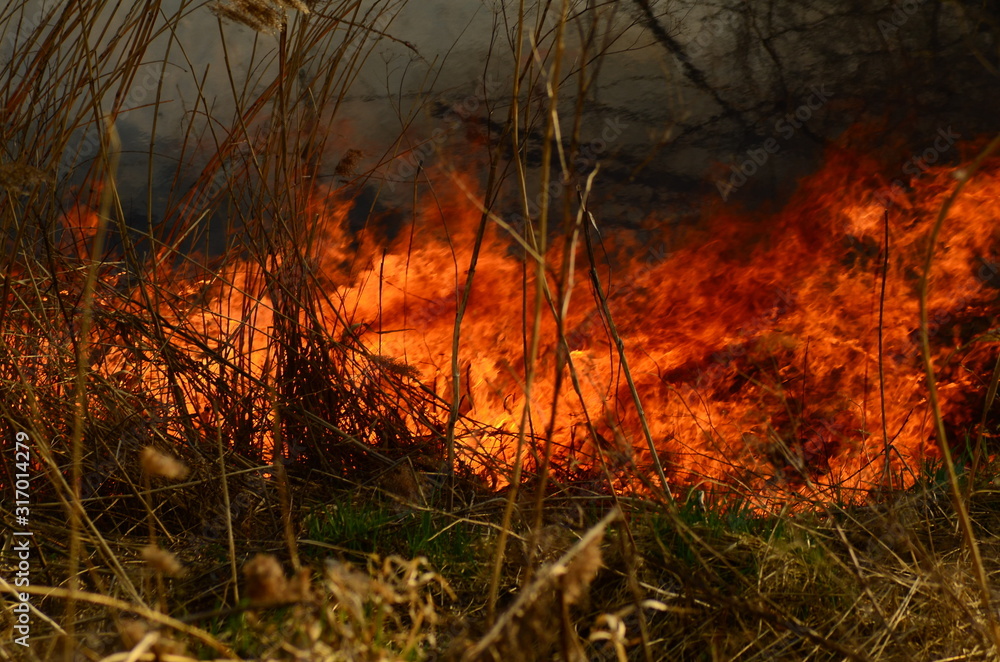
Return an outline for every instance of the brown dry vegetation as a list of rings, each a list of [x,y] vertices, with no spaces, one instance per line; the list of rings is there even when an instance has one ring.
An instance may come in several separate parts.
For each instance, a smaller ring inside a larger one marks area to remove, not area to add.
[[[1000,644],[994,592],[1000,505],[989,455],[942,459],[917,468],[908,490],[832,499],[791,488],[764,508],[736,486],[669,494],[661,467],[628,465],[579,467],[564,463],[522,422],[512,433],[466,418],[459,378],[445,398],[419,381],[415,367],[367,348],[354,321],[338,316],[305,246],[317,241],[299,221],[313,211],[309,180],[329,146],[326,133],[355,72],[391,23],[392,2],[361,13],[357,3],[220,2],[213,11],[265,33],[254,38],[277,53],[276,77],[245,96],[238,117],[222,131],[191,118],[187,136],[210,136],[214,147],[193,184],[168,198],[154,228],[151,195],[147,230],[128,226],[119,190],[121,147],[114,124],[153,39],[166,34],[154,0],[118,11],[120,29],[95,50],[78,37],[108,19],[109,2],[67,2],[36,21],[31,3],[0,11],[0,28],[23,34],[0,84],[0,183],[6,256],[0,304],[4,528],[19,531],[13,501],[16,433],[26,433],[31,455],[31,640],[28,648],[15,645],[15,539],[5,536],[0,588],[8,601],[0,615],[0,659],[51,660],[674,660],[996,660]],[[502,145],[509,172],[495,149],[488,149],[485,206],[494,200],[504,173],[523,187],[529,153],[542,173],[558,170],[553,141],[558,54],[566,31],[587,42],[593,67],[611,44],[600,40],[609,9],[570,3],[537,24],[511,10],[514,67],[523,74],[489,146]],[[371,183],[382,164],[350,145],[333,170],[344,181]],[[251,302],[222,316],[213,303],[228,295],[265,292],[272,304],[266,335],[252,321],[263,310]],[[540,228],[522,228],[525,270],[542,272],[549,220],[543,211]],[[210,250],[205,218],[229,218],[232,239],[221,255]],[[553,214],[552,228],[572,234],[578,205],[575,190]],[[63,155],[80,152],[79,127],[89,127],[100,139],[83,164]],[[517,450],[501,459],[477,448],[488,434]],[[527,307],[538,321],[553,303],[540,297]],[[300,70],[317,72],[303,89],[291,84]],[[80,187],[66,198],[68,162]],[[253,158],[241,158],[240,144],[254,144]],[[545,135],[539,155],[526,140]],[[584,99],[588,76],[576,71]],[[179,14],[208,11],[184,4]],[[526,348],[528,386],[533,356]]]

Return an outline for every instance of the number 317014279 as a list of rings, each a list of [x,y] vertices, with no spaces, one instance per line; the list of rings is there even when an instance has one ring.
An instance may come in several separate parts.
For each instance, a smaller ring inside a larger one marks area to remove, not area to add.
[[[28,496],[27,491],[29,487],[29,477],[30,461],[29,448],[24,442],[29,439],[28,434],[24,432],[19,432],[16,434],[15,457],[15,468],[17,472],[15,477],[16,483],[16,500],[27,500]]]

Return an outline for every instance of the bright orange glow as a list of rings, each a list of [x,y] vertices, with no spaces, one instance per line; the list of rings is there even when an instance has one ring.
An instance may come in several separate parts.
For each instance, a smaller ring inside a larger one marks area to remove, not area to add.
[[[628,238],[606,218],[598,269],[661,462],[674,486],[734,485],[753,494],[786,490],[858,499],[881,481],[886,428],[893,448],[891,470],[896,486],[912,484],[924,461],[938,457],[918,341],[918,285],[930,226],[956,182],[950,169],[933,170],[914,182],[909,205],[889,210],[889,260],[882,325],[885,417],[882,421],[878,345],[884,209],[873,194],[885,184],[871,174],[876,167],[855,155],[834,152],[821,172],[806,179],[783,211],[766,217],[721,211],[664,256],[648,250],[662,241]],[[280,381],[274,340],[289,323],[312,330],[318,323],[336,343],[356,336],[376,359],[345,373],[345,379],[365,380],[380,363],[405,376],[409,372],[444,401],[421,415],[435,420],[441,435],[452,397],[451,356],[456,309],[470,264],[480,209],[464,192],[476,185],[443,181],[391,244],[350,249],[346,205],[332,193],[316,193],[309,206],[310,238],[261,261],[230,260],[211,280],[185,281],[153,271],[154,289],[132,295],[138,306],[151,291],[162,316],[162,335],[199,369],[229,384],[253,408],[268,396],[247,383]],[[563,326],[570,353],[556,392],[559,343],[552,307],[544,305],[536,375],[529,402],[524,401],[525,355],[534,314],[535,268],[492,221],[477,267],[458,352],[462,386],[457,434],[460,461],[483,473],[485,456],[501,464],[512,462],[522,409],[529,406],[529,438],[537,454],[550,423],[555,465],[600,473],[606,464],[619,490],[637,489],[636,472],[653,478],[652,462],[618,355],[595,300],[583,239],[576,244],[574,285]],[[968,431],[977,423],[996,342],[980,337],[995,321],[1000,162],[991,162],[972,180],[949,214],[937,250],[930,290],[931,331],[943,410],[953,431]],[[180,389],[191,417],[212,421],[212,399],[160,364],[123,352],[104,356],[101,372],[141,377],[149,393]],[[566,242],[555,242],[547,255],[548,291],[557,298],[567,289],[558,281]],[[267,448],[271,433],[270,411],[264,410],[247,436]],[[308,294],[312,318],[293,299]],[[416,412],[402,413],[415,431],[419,426]],[[665,225],[651,209],[648,227]],[[372,429],[364,442],[379,444],[379,432]],[[217,339],[206,347],[190,338]]]

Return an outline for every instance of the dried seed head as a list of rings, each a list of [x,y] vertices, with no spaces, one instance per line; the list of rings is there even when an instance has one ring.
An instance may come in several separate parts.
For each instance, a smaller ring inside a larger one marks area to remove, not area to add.
[[[157,660],[169,656],[182,656],[186,650],[186,645],[175,640],[158,631],[151,632],[147,622],[131,619],[122,619],[119,625],[121,638],[126,649],[133,649],[148,636],[152,635],[148,643]]]
[[[296,601],[305,601],[310,600],[312,596],[311,589],[311,571],[307,568],[301,568],[291,579],[289,585],[289,593],[292,599]]]
[[[266,554],[259,554],[244,565],[243,572],[246,583],[246,592],[252,602],[259,605],[266,605],[290,601],[290,592],[287,579],[279,562],[274,556]]]
[[[345,179],[349,179],[353,177],[358,164],[363,156],[363,151],[356,149],[348,149],[337,164],[335,171],[336,175]]]
[[[53,178],[38,168],[20,163],[0,164],[0,188],[17,193],[22,193],[34,186],[44,183],[53,184]]]
[[[148,545],[142,549],[141,555],[150,567],[166,575],[174,577],[179,576],[183,573],[183,567],[175,555],[154,545]]]
[[[369,360],[375,365],[390,373],[403,377],[416,380],[421,377],[419,369],[395,357],[383,355],[370,355]]]
[[[120,623],[120,632],[123,643],[126,648],[130,650],[136,646],[146,635],[148,631],[148,627],[146,623],[142,621],[131,619],[123,619]]]
[[[297,0],[277,0],[278,4],[285,7],[299,11],[306,14],[310,14],[310,8],[308,3]]]
[[[186,645],[182,642],[177,641],[167,636],[161,634],[159,640],[152,646],[152,650],[155,655],[155,659],[166,659],[170,656],[183,659],[191,659],[185,657]]]
[[[181,462],[175,458],[162,453],[151,446],[147,446],[142,451],[140,457],[140,463],[144,472],[150,476],[161,476],[173,480],[179,480],[185,478],[189,472],[188,468]]]
[[[245,25],[257,32],[269,34],[275,34],[281,31],[283,24],[283,14],[272,3],[255,0],[226,0],[222,2],[216,2],[210,6],[211,11],[221,18]]]
[[[561,578],[562,582],[563,600],[568,605],[572,605],[578,602],[586,592],[602,564],[601,537],[596,537],[584,546],[567,566],[565,573]]]
[[[281,31],[284,25],[285,11],[289,9],[294,9],[307,14],[310,12],[309,4],[300,0],[218,0],[210,5],[210,10],[221,18],[245,25],[258,32],[264,33],[275,34]]]

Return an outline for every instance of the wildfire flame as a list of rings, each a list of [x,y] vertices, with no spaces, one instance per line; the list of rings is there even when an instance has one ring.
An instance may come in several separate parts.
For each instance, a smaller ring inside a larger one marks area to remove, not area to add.
[[[752,492],[784,489],[859,498],[883,480],[886,447],[890,446],[889,470],[896,486],[912,484],[923,463],[938,456],[918,340],[918,285],[932,222],[955,185],[954,168],[934,168],[913,182],[907,204],[886,209],[874,194],[882,185],[875,164],[843,152],[833,152],[822,171],[805,179],[789,203],[777,214],[717,212],[680,244],[668,235],[632,237],[597,218],[601,234],[587,227],[597,248],[597,268],[661,465],[674,485],[738,486]],[[282,382],[274,340],[293,325],[302,338],[324,335],[327,345],[356,343],[370,359],[342,374],[346,380],[411,379],[439,397],[438,406],[413,412],[396,403],[405,425],[442,434],[452,396],[452,349],[457,306],[466,280],[482,210],[463,190],[475,187],[468,183],[438,188],[416,211],[413,224],[383,246],[359,246],[347,229],[348,205],[333,192],[314,190],[308,207],[307,240],[292,248],[280,247],[264,260],[228,260],[212,277],[187,280],[151,269],[151,287],[134,289],[135,307],[154,305],[160,312],[156,331],[184,365],[144,360],[142,352],[109,349],[95,360],[94,370],[148,394],[181,392],[188,419],[209,422],[222,404],[185,381],[184,370],[230,384],[248,411],[265,406],[246,433],[258,446],[271,444],[274,421],[257,384]],[[523,408],[528,407],[529,462],[535,462],[548,435],[555,464],[601,475],[606,466],[619,490],[641,487],[636,475],[653,476],[653,461],[618,351],[594,293],[585,241],[555,243],[546,255],[549,293],[567,293],[558,276],[565,251],[575,251],[572,291],[562,324],[566,353],[553,310],[545,307],[531,401],[525,401],[526,349],[533,318],[534,269],[491,222],[479,260],[458,344],[460,375],[459,462],[481,473],[489,469],[482,459],[511,464]],[[930,330],[944,416],[953,430],[968,431],[978,422],[987,363],[993,356],[998,279],[995,265],[1000,162],[988,162],[953,205],[937,248],[930,284]],[[281,349],[314,360],[304,344]],[[362,443],[385,443],[377,430],[369,430]],[[77,211],[66,222],[75,228],[89,215]],[[653,211],[647,226],[661,227]]]

